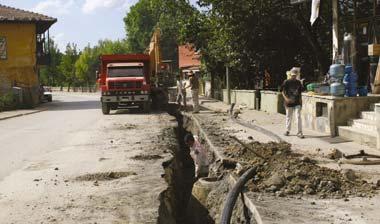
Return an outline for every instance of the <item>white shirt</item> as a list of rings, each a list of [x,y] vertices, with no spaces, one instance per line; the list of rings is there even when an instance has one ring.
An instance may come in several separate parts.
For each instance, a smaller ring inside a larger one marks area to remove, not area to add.
[[[183,88],[184,90],[183,81],[181,80],[177,80],[177,91],[180,93],[182,93]]]
[[[199,141],[197,136],[194,136],[194,143],[192,147],[190,147],[191,152],[190,153],[190,154],[194,161],[195,165],[200,166],[208,166],[209,164],[208,158],[207,151],[201,144]]]

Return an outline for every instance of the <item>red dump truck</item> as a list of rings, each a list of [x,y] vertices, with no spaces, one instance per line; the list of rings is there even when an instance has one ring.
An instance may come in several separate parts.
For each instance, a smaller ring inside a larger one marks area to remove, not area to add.
[[[152,89],[150,77],[150,59],[149,55],[141,54],[128,54],[126,55],[102,55],[100,59],[101,60],[100,71],[97,76],[99,85],[101,91],[101,95],[102,110],[103,114],[109,114],[111,110],[115,110],[119,108],[134,107],[138,107],[142,109],[146,112],[149,112],[151,107],[151,89]]]

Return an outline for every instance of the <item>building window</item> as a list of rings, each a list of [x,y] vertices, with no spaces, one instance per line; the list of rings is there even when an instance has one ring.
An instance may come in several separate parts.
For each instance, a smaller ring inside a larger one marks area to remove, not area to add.
[[[7,53],[6,38],[4,37],[0,37],[0,60],[6,60],[7,58]]]

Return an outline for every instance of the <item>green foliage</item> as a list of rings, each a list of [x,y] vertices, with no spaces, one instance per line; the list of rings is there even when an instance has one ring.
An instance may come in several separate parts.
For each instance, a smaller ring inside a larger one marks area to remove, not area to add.
[[[14,95],[11,93],[7,93],[9,94],[0,95],[0,111],[7,110],[5,109],[10,109],[16,106],[15,104],[14,106]]]
[[[76,71],[75,64],[78,58],[79,58],[79,54],[77,49],[77,45],[75,44],[68,43],[66,47],[65,53],[62,57],[61,61],[58,67],[60,71],[63,75],[65,80],[65,82],[69,87],[76,83],[77,79],[76,78]]]
[[[158,15],[160,14],[158,6],[155,4],[151,4],[154,2],[151,0],[141,0],[129,9],[131,10],[124,19],[125,25],[126,25],[127,41],[129,45],[132,52],[139,53],[143,53],[147,47],[150,41],[151,36],[153,32],[153,29],[156,25],[159,19]]]
[[[186,19],[187,15],[191,15],[197,11],[185,0],[141,0],[133,6],[132,6],[129,12],[124,19],[127,36],[127,41],[130,47],[131,52],[138,53],[143,53],[149,45],[154,29],[158,26],[161,31],[161,48],[162,58],[165,60],[172,60],[174,69],[178,67],[178,41],[180,25]]]
[[[49,42],[49,50],[51,58],[50,59],[50,63],[48,66],[44,66],[40,71],[40,81],[42,84],[51,86],[60,85],[64,80],[64,78],[58,67],[61,61],[62,55],[62,54],[59,50],[57,45],[54,41],[54,40],[50,39]]]
[[[98,69],[100,61],[99,60],[100,56],[104,54],[125,54],[129,52],[129,49],[127,44],[124,40],[120,41],[120,40],[115,41],[105,40],[100,40],[97,45],[92,48],[88,46],[82,51],[78,59],[75,63],[76,75],[78,82],[83,85],[84,84],[89,85],[95,83],[95,74]]]
[[[324,13],[315,28],[311,28],[308,18],[310,11],[310,6],[302,6],[300,8],[290,5],[289,1],[277,0],[243,0],[239,1],[229,0],[201,0],[199,5],[207,7],[207,12],[196,12],[182,24],[180,36],[183,41],[194,43],[197,48],[201,50],[204,62],[208,71],[217,75],[224,74],[225,66],[229,66],[233,75],[232,80],[235,86],[241,88],[253,88],[255,77],[262,77],[265,69],[269,70],[276,85],[282,82],[285,75],[285,71],[294,66],[303,66],[308,75],[313,75],[313,68],[326,69],[326,62],[329,58],[331,42],[331,27],[325,26],[325,23],[329,23],[331,15],[331,10],[321,9]]]

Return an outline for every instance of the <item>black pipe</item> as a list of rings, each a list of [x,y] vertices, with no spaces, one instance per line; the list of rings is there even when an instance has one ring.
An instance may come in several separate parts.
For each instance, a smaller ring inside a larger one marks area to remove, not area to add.
[[[230,191],[227,196],[222,213],[221,220],[221,224],[230,224],[231,219],[234,207],[235,207],[236,202],[239,195],[243,190],[244,187],[247,182],[255,176],[256,172],[256,166],[254,166],[247,171],[240,177],[235,185]]]

